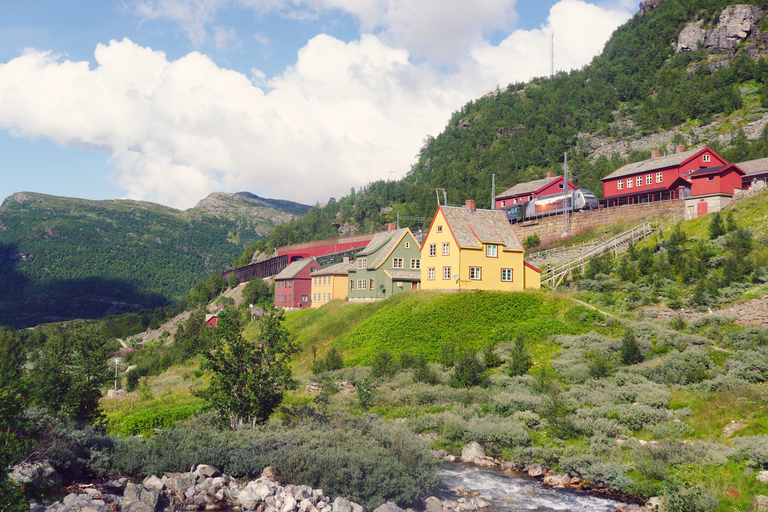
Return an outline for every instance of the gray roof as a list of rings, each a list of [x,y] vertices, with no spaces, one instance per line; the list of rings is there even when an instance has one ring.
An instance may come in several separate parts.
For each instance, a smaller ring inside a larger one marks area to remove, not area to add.
[[[275,276],[275,280],[290,279],[294,278],[297,274],[303,270],[309,263],[314,262],[320,267],[314,258],[307,258],[300,260],[296,261],[290,264],[283,270]]]
[[[762,158],[739,163],[735,164],[747,174],[751,174],[760,173],[768,171],[768,158]]]
[[[335,275],[347,275],[348,271],[353,265],[352,263],[348,262],[341,262],[343,263],[338,263],[325,268],[323,268],[311,273],[310,276]]]
[[[356,258],[367,257],[383,247],[383,249],[379,254],[378,258],[373,262],[368,262],[367,268],[376,268],[382,264],[386,259],[388,255],[395,247],[399,242],[403,236],[411,231],[407,228],[397,229],[392,231],[377,233],[375,237],[371,240],[364,250],[356,255]],[[412,240],[416,243],[415,239]]]
[[[518,183],[495,197],[498,198],[513,196],[524,194],[529,194],[535,192],[553,181],[557,180],[561,176],[556,176],[554,177],[541,179],[523,183]]]
[[[482,243],[503,244],[506,249],[517,250],[524,250],[521,243],[502,210],[488,210],[478,209],[471,213],[466,207],[442,206],[440,207],[453,234],[461,247],[482,247]]]
[[[612,173],[602,178],[603,181],[641,173],[650,172],[682,164],[685,161],[704,149],[704,148],[696,149],[672,154],[638,162],[630,163],[623,166]]]
[[[388,269],[384,271],[391,277],[393,281],[421,281],[421,270],[408,270],[392,269]]]

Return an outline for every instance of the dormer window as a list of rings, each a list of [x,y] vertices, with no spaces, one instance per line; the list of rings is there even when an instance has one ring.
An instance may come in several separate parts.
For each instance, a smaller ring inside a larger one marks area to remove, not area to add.
[[[492,257],[494,258],[498,256],[497,251],[497,245],[493,244],[488,244],[486,247],[486,256],[488,257]]]

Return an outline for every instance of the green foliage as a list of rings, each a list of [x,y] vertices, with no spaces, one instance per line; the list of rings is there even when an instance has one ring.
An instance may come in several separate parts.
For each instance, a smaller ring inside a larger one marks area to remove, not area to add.
[[[286,389],[291,389],[294,385],[288,365],[290,355],[294,353],[295,345],[282,326],[283,316],[282,311],[268,309],[266,314],[259,318],[259,337],[253,341],[246,340],[242,333],[243,328],[237,309],[227,308],[220,313],[216,327],[212,329],[208,345],[204,353],[207,368],[213,372],[210,384],[200,395],[211,403],[231,429],[235,430],[245,425],[254,425],[266,422],[271,414],[279,405]]]
[[[719,212],[713,213],[713,216],[709,228],[709,236],[712,240],[716,239],[725,234],[726,234],[726,230]]]
[[[7,469],[23,460],[36,441],[33,422],[23,414],[24,407],[28,404],[26,396],[18,389],[9,386],[10,383],[1,383],[0,388],[0,469],[0,510],[11,512],[21,512],[28,509],[28,502],[23,489],[21,489],[9,478]]]
[[[534,232],[534,234],[527,236],[524,241],[523,245],[527,249],[541,245],[541,240],[538,234]]]
[[[110,430],[114,433],[125,436],[136,435],[150,435],[154,434],[155,429],[167,429],[176,423],[187,419],[198,414],[207,408],[207,404],[187,404],[183,405],[175,405],[158,409],[143,410],[125,417],[118,423],[111,426]]]
[[[100,418],[99,401],[102,396],[102,386],[110,380],[111,374],[109,363],[109,347],[106,340],[95,328],[89,326],[77,327],[51,328],[47,333],[41,356],[33,372],[35,401],[54,413],[62,413],[73,417],[82,422],[90,423]]]
[[[436,372],[429,367],[427,360],[422,352],[416,359],[413,366],[413,378],[415,382],[420,382],[431,385],[437,385],[440,381]]]
[[[640,347],[634,334],[631,330],[627,330],[622,338],[622,343],[620,351],[620,359],[623,365],[632,365],[637,364],[643,361],[644,357],[640,349]]]
[[[488,381],[485,365],[479,359],[474,351],[466,351],[457,358],[449,382],[452,387],[459,388],[468,388],[476,386],[487,387]]]
[[[392,377],[397,372],[398,368],[397,363],[389,350],[384,349],[378,352],[371,365],[371,376],[375,378]]]
[[[325,356],[315,361],[312,365],[311,369],[313,374],[318,375],[324,372],[336,370],[343,368],[344,364],[343,357],[340,351],[335,347],[331,347],[331,348],[325,355]]]
[[[15,255],[0,270],[0,324],[30,326],[51,318],[66,320],[81,318],[98,318],[111,314],[135,311],[137,303],[144,308],[165,306],[182,299],[195,283],[214,272],[220,272],[242,251],[242,247],[232,242],[234,233],[242,243],[251,243],[260,236],[248,227],[259,221],[254,217],[244,218],[236,222],[195,208],[184,212],[162,206],[132,201],[93,201],[27,193],[28,199],[7,199],[0,208],[0,223],[8,229],[0,230],[0,252]]]
[[[273,293],[274,291],[267,282],[260,278],[253,278],[244,286],[242,291],[243,305],[247,306],[251,304],[258,305],[263,305],[273,303]]]
[[[518,336],[515,340],[514,344],[509,353],[509,360],[507,366],[507,374],[512,377],[524,375],[532,366],[532,359],[525,347],[525,342],[524,337]]]
[[[329,496],[344,496],[372,510],[386,501],[393,501],[402,506],[411,506],[435,492],[438,482],[437,470],[440,464],[416,438],[399,428],[386,424],[372,415],[353,417],[342,414],[330,421],[310,421],[287,428],[275,425],[261,428],[244,428],[235,432],[218,430],[205,415],[150,439],[130,438],[118,440],[115,450],[115,470],[135,477],[172,471],[186,471],[193,464],[203,463],[214,465],[226,473],[238,478],[257,478],[265,466],[271,466],[283,481],[320,488]]]
[[[665,485],[662,495],[663,499],[662,508],[662,512],[711,512],[717,509],[719,501],[715,494],[711,491],[701,486],[693,486],[671,482]]]

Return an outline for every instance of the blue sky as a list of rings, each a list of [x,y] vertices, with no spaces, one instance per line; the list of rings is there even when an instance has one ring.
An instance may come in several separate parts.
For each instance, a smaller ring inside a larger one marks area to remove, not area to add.
[[[561,70],[580,68],[599,52],[611,33],[636,11],[636,2],[625,0],[587,1],[441,0],[75,0],[67,1],[31,1],[0,4],[0,183],[0,200],[19,190],[93,199],[134,198],[186,209],[213,191],[249,191],[262,196],[293,200],[309,204],[321,203],[378,179],[401,178],[409,169],[426,136],[440,134],[453,110],[501,85],[549,74],[550,31],[555,33],[555,68]]]

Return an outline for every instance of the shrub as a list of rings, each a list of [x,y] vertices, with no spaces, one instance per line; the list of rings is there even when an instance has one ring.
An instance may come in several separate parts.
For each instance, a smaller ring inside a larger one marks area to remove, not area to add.
[[[633,365],[642,362],[644,358],[639,345],[634,334],[628,329],[622,339],[622,343],[620,351],[620,359],[623,365]]]
[[[509,352],[509,359],[507,363],[507,374],[512,377],[523,375],[528,372],[532,365],[532,359],[525,347],[524,337],[518,336]]]
[[[462,354],[457,360],[452,374],[449,383],[452,387],[459,388],[468,388],[476,386],[487,387],[488,383],[485,366],[479,361],[475,353],[470,351]]]
[[[506,419],[493,416],[486,416],[481,419],[475,418],[469,422],[464,438],[465,442],[475,441],[485,446],[493,451],[499,451],[503,448],[530,445],[531,441],[530,437],[525,427],[513,419]]]
[[[415,382],[420,382],[432,385],[439,384],[440,380],[435,370],[431,369],[428,364],[425,356],[422,352],[415,360],[413,367],[413,378]]]
[[[701,486],[692,486],[673,482],[665,485],[662,495],[663,499],[661,506],[661,512],[710,512],[715,510],[719,506],[719,501],[716,494],[712,491]]]
[[[371,367],[371,376],[375,378],[392,377],[397,371],[397,365],[390,350],[382,350],[377,353]]]
[[[268,465],[273,467],[281,480],[321,488],[329,495],[341,495],[372,509],[387,501],[393,501],[403,506],[413,505],[434,492],[438,483],[437,470],[440,464],[417,439],[400,428],[387,425],[375,417],[368,415],[361,417],[341,416],[330,422],[320,423],[314,421],[288,428],[275,425],[241,429],[236,432],[220,431],[210,424],[210,415],[204,420],[194,420],[163,435],[147,439],[136,438],[122,439],[116,451],[119,469],[125,473],[137,477],[171,471],[186,471],[193,464],[201,463],[210,464],[235,477],[254,478]]]
[[[312,364],[311,369],[313,374],[318,375],[324,372],[337,370],[343,368],[344,364],[343,358],[340,352],[336,347],[332,347],[325,355],[324,357],[318,359]]]
[[[768,435],[756,436],[738,437],[734,438],[734,449],[729,458],[736,461],[747,461],[750,466],[764,470],[768,470]]]
[[[634,483],[627,473],[629,469],[628,465],[611,462],[605,462],[600,458],[590,455],[585,454],[583,455],[576,455],[560,460],[560,468],[572,474],[578,475],[583,479],[591,481],[598,487],[609,488],[625,492],[632,492],[634,489]]]

